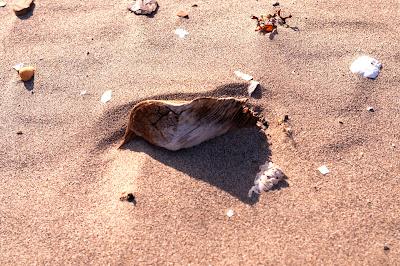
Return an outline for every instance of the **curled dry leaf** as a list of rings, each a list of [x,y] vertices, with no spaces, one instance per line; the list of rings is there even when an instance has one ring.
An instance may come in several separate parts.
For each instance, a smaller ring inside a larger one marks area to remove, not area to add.
[[[258,115],[246,106],[247,99],[238,99],[230,97],[226,98],[198,98],[191,101],[149,100],[140,102],[134,106],[130,114],[129,119],[123,140],[120,147],[127,143],[137,136],[141,137],[153,144],[173,151],[194,146],[213,138],[224,134],[232,129],[239,128],[257,126],[262,127],[267,124],[263,117]]]

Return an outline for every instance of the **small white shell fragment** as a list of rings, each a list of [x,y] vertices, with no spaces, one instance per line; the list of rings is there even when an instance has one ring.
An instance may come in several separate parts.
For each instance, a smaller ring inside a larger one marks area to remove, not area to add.
[[[248,93],[250,97],[254,91],[255,91],[257,87],[260,83],[257,81],[252,80],[251,79],[250,84],[248,87]]]
[[[0,0],[0,7],[5,7],[7,4],[7,2],[2,0]]]
[[[284,179],[285,175],[278,165],[275,164],[271,162],[266,162],[264,165],[260,166],[260,172],[257,173],[254,183],[254,186],[250,189],[248,193],[248,197],[252,197],[253,193],[259,194],[263,191],[267,191],[269,190],[280,181]]]
[[[188,33],[185,29],[179,28],[175,30],[175,34],[178,35],[179,38],[185,38],[187,34],[188,36],[189,32]]]
[[[112,91],[110,90],[106,90],[108,91],[105,91],[101,97],[100,101],[103,103],[107,103],[110,99],[111,101],[112,95]]]
[[[15,65],[14,64],[13,69],[16,69],[14,70],[19,71],[23,66],[24,68],[24,63],[19,63]]]
[[[330,172],[326,165],[323,165],[319,167],[318,170],[321,174],[325,175],[329,173]]]
[[[226,215],[230,218],[234,215],[234,211],[231,209],[229,209],[226,213]]]
[[[369,106],[367,107],[367,111],[372,112],[374,112],[375,111],[373,107]]]
[[[366,78],[375,79],[378,75],[382,66],[382,64],[377,60],[371,57],[365,55],[359,57],[354,61],[353,62],[350,67],[351,72],[354,73],[359,74]]]
[[[82,90],[80,93],[81,97],[82,96],[87,94],[87,91],[86,90]]]
[[[241,70],[237,70],[233,72],[235,73],[234,74],[240,78],[242,78],[244,80],[249,81],[253,79],[253,77],[240,71]]]

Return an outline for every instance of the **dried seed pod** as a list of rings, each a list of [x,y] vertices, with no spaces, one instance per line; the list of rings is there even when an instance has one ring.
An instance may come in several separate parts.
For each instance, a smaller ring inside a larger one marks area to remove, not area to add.
[[[157,146],[163,147],[169,150],[177,150],[194,146],[213,138],[224,134],[230,130],[236,128],[248,127],[262,125],[268,125],[262,117],[257,115],[245,105],[248,99],[238,99],[230,97],[228,98],[198,98],[192,101],[149,100],[140,102],[134,106],[130,114],[128,123],[124,137],[120,147],[132,140],[135,136],[139,136],[151,143]]]

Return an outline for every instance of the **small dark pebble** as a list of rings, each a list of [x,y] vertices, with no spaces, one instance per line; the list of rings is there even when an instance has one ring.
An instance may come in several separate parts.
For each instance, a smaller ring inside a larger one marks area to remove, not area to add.
[[[91,54],[89,53],[91,52],[87,52],[87,55]]]
[[[278,2],[276,2],[272,5],[275,7],[280,5],[280,3]]]
[[[127,196],[127,201],[130,202],[134,202],[135,200],[135,198],[133,194],[132,193],[128,193]]]
[[[284,118],[284,122],[287,122],[289,119],[289,115],[285,115]]]
[[[193,4],[192,7],[198,7],[198,5],[197,4]]]
[[[22,135],[24,133],[21,131],[17,131],[16,134],[18,135]]]
[[[384,250],[386,251],[390,250],[390,246],[389,248],[388,244],[384,244]]]
[[[339,121],[340,124],[344,124],[344,122],[343,121]]]

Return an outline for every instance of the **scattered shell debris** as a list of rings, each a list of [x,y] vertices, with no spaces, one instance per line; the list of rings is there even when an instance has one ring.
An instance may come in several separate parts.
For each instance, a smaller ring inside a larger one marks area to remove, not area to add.
[[[325,165],[323,165],[319,167],[318,170],[321,174],[325,175],[329,173],[330,172],[327,166]]]
[[[364,55],[359,57],[354,61],[353,62],[350,67],[351,72],[354,73],[358,74],[366,78],[374,79],[378,76],[381,69],[382,65],[379,61],[371,57]]]
[[[248,197],[252,197],[253,193],[259,194],[263,191],[267,191],[273,188],[273,186],[277,184],[277,183],[285,178],[285,175],[278,165],[275,164],[271,162],[266,162],[264,165],[260,166],[260,170],[257,174],[254,182],[254,186],[250,189],[248,193]]]
[[[101,97],[100,101],[103,103],[106,103],[111,100],[112,96],[112,90],[108,90],[106,91],[105,91]]]

